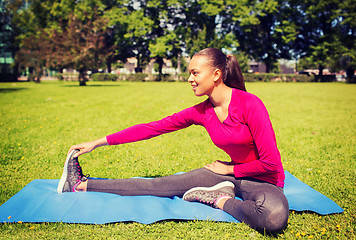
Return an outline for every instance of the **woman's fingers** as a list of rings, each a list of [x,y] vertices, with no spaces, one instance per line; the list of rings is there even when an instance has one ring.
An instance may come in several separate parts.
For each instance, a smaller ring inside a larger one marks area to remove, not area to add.
[[[70,148],[68,153],[69,153],[74,150],[79,150],[79,152],[77,152],[74,156],[74,157],[78,157],[83,154],[86,153],[87,153],[91,152],[93,148],[91,144],[89,143],[83,143],[81,144],[75,145]]]
[[[233,166],[229,164],[226,162],[216,161],[216,162],[209,164],[206,165],[205,168],[215,173],[225,175],[232,174],[233,172]]]

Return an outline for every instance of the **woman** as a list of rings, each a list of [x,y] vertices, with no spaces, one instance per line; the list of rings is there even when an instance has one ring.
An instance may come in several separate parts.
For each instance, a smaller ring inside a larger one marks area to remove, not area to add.
[[[285,176],[273,129],[266,109],[261,100],[246,91],[242,74],[238,62],[235,57],[222,53],[219,49],[207,48],[194,55],[189,64],[190,76],[188,80],[191,85],[196,96],[208,96],[208,100],[155,122],[136,125],[94,141],[72,146],[69,151],[62,177],[58,186],[58,192],[87,191],[107,192],[122,195],[151,195],[163,197],[179,196],[188,201],[199,201],[223,210],[237,219],[260,231],[277,232],[286,228],[289,213],[288,203],[283,193],[283,189]],[[193,124],[205,127],[215,145],[224,150],[231,158],[231,162],[216,161],[201,168],[182,174],[156,178],[149,180],[137,178],[129,179],[97,180],[88,179],[84,176],[77,158],[84,153],[88,153],[100,146],[121,144],[148,139],[166,133],[188,127]],[[234,199],[236,195],[243,200]]]

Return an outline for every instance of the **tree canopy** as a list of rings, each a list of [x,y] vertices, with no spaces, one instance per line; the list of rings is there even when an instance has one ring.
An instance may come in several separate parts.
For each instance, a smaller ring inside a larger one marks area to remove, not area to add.
[[[351,80],[356,67],[355,32],[356,3],[352,0],[339,1],[335,0],[266,0],[262,1],[252,0],[194,0],[190,1],[176,0],[27,0],[25,6],[22,0],[4,0],[1,13],[8,15],[6,32],[10,31],[14,39],[12,49],[19,65],[32,67],[37,73],[39,79],[42,67],[52,68],[59,70],[65,67],[72,67],[80,72],[81,84],[85,84],[85,72],[89,70],[94,72],[101,68],[111,69],[111,64],[119,60],[124,61],[130,57],[136,57],[138,61],[136,71],[140,72],[145,64],[151,59],[155,59],[161,76],[164,57],[176,62],[183,56],[189,56],[206,47],[215,47],[242,57],[241,59],[252,59],[265,63],[267,72],[274,71],[278,59],[302,59],[304,64],[310,64],[318,67],[321,74],[323,68],[328,67],[337,70],[344,69]]]

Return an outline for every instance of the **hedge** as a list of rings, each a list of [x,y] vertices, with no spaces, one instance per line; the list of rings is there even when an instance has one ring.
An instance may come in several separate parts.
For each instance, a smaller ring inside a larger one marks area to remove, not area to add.
[[[77,73],[56,73],[55,72],[54,77],[58,78],[58,80],[73,81],[77,81],[78,79],[79,74]]]
[[[105,73],[95,73],[91,75],[91,79],[94,81],[117,81],[119,78],[117,74]]]
[[[268,82],[310,82],[314,81],[314,77],[308,76],[306,75],[284,74],[264,73],[245,73],[244,76],[245,82],[255,82],[259,81]]]
[[[310,76],[299,74],[300,75],[288,74],[262,73],[245,73],[243,74],[245,82],[256,82],[260,81],[265,82],[302,82],[325,81],[335,81],[335,75],[330,76],[332,77],[324,75],[322,80],[318,79],[317,76]],[[90,76],[93,81],[132,81],[136,82],[143,81],[158,81],[158,75],[154,74],[141,73],[127,74],[123,74],[99,73],[95,73]],[[190,73],[182,73],[177,75],[162,74],[161,81],[178,81],[183,82],[188,80]],[[55,74],[61,80],[73,80],[74,76],[66,74]]]
[[[245,73],[243,74],[245,82],[255,82],[259,81],[268,82],[310,82],[315,81],[313,76],[301,75],[289,74],[285,74],[265,73]],[[187,81],[189,77],[190,73],[182,73],[177,76],[176,81]]]

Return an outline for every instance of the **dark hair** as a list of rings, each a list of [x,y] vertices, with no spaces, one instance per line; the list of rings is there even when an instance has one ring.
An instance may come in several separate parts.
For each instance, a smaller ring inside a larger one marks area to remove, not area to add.
[[[205,56],[208,60],[210,62],[211,66],[221,70],[222,74],[222,78],[225,85],[229,87],[238,89],[246,91],[245,85],[242,73],[237,59],[232,55],[226,55],[218,49],[214,48],[207,48],[198,52],[193,56]]]

